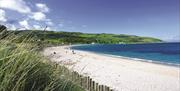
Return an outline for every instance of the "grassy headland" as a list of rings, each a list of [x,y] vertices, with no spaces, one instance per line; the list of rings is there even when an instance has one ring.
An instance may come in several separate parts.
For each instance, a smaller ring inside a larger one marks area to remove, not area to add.
[[[19,33],[27,35],[26,34],[30,33],[28,32],[32,32],[33,35],[35,37],[39,39],[43,39],[46,42],[54,44],[62,44],[60,43],[67,44],[71,43],[74,44],[88,44],[92,43],[107,44],[111,44],[128,43],[151,43],[162,42],[162,40],[155,38],[147,37],[143,37],[132,35],[118,34],[120,35],[114,34],[104,34],[106,33],[98,34],[83,33],[77,32],[63,32],[47,31],[34,31],[28,30],[24,31],[14,31],[15,34],[19,34]]]

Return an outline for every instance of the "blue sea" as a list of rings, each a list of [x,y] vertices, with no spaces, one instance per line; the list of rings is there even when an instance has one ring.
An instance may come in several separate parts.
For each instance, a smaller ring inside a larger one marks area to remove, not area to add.
[[[129,58],[135,60],[151,62],[164,64],[171,65],[179,66],[180,64],[180,43],[151,43],[147,44],[98,44],[84,45],[80,45],[74,46],[71,48],[78,50],[88,51],[97,53],[106,54],[112,56],[125,58]]]

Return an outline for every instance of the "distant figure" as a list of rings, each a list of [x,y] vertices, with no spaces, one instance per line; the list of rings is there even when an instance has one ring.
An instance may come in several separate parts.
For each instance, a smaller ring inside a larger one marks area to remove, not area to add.
[[[56,54],[56,52],[53,53]]]
[[[75,54],[74,50],[72,50],[72,53]]]

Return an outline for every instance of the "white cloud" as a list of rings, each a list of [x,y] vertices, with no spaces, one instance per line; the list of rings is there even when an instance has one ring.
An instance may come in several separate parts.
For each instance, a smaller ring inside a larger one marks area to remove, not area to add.
[[[33,28],[36,29],[42,30],[42,27],[38,25],[33,25]]]
[[[51,28],[49,27],[45,28],[48,30],[51,30]]]
[[[29,24],[27,20],[24,20],[19,22],[20,26],[25,28],[28,29],[30,28]]]
[[[37,7],[39,11],[44,12],[49,12],[49,9],[46,4],[38,3],[37,2],[36,7]]]
[[[56,30],[51,27],[47,27],[46,30],[49,31]]]
[[[53,22],[49,21],[45,23],[48,25],[51,26],[53,25]]]
[[[7,16],[9,13],[9,12],[4,12],[7,10],[11,10],[10,12],[15,11],[17,11],[14,13],[19,13],[22,15],[19,17],[23,17],[24,20],[19,20],[19,18],[17,18],[18,24],[13,25],[11,24],[8,25],[10,29],[16,29],[16,27],[20,27],[18,26],[28,29],[33,28],[40,29],[44,29],[38,25],[41,25],[36,23],[37,22],[42,23],[44,25],[51,26],[46,29],[51,30],[54,25],[55,25],[52,20],[47,17],[46,15],[50,10],[47,6],[46,4],[42,3],[37,3],[34,5],[30,6],[30,4],[33,4],[27,1],[29,0],[0,0],[0,22],[8,24],[9,18],[15,18],[16,16],[17,15],[13,16],[8,16],[8,19]],[[35,8],[31,8],[34,6],[35,6]],[[36,10],[37,11],[32,11],[32,10]],[[10,14],[12,14],[11,12]],[[29,23],[30,21],[30,25]]]
[[[6,22],[7,20],[5,17],[6,15],[4,10],[0,9],[0,22]]]
[[[30,7],[26,4],[27,3],[22,0],[0,0],[0,8],[11,9],[9,10],[14,10],[20,13],[30,13],[31,11]]]
[[[15,25],[9,24],[6,25],[9,30],[16,30],[16,29]]]
[[[46,15],[44,13],[40,12],[36,12],[31,15],[33,16],[30,16],[31,18],[35,20],[40,21],[46,20]]]

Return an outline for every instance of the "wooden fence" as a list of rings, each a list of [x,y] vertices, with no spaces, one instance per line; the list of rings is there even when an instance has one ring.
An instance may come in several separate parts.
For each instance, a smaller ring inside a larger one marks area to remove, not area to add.
[[[93,81],[93,79],[88,76],[87,77],[85,76],[79,75],[79,73],[75,71],[73,71],[71,77],[72,75],[72,79],[83,88],[87,90],[88,91],[115,91],[109,87],[105,85],[98,84],[97,82]]]

